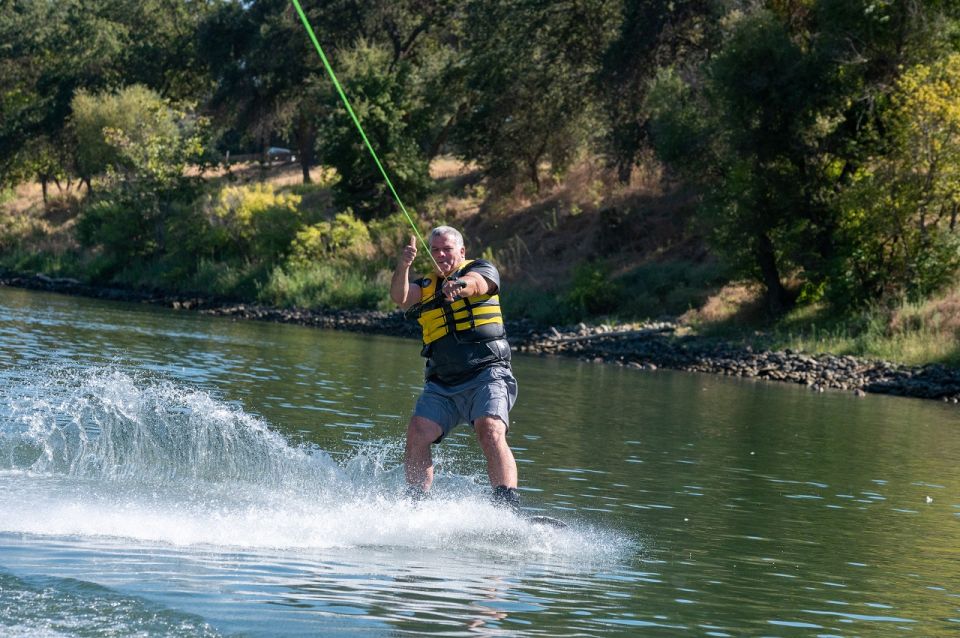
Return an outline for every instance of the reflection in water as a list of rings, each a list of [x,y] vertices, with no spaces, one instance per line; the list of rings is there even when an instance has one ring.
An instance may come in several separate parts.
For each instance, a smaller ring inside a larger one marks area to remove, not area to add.
[[[567,531],[535,526],[489,506],[482,459],[470,432],[462,428],[439,448],[436,499],[415,508],[400,497],[403,424],[420,384],[421,364],[413,342],[206,317],[142,307],[0,290],[0,634],[73,635],[111,631],[152,635],[577,635],[842,636],[943,635],[960,628],[960,487],[956,408],[935,403],[807,392],[802,388],[659,371],[651,373],[552,359],[516,357],[521,390],[510,433],[520,467],[525,505],[571,523]]]

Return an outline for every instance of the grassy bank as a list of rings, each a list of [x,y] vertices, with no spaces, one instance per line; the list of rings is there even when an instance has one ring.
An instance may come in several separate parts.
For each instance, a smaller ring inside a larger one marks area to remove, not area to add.
[[[846,315],[834,314],[828,307],[818,304],[799,306],[775,321],[765,318],[760,308],[760,294],[754,285],[734,284],[725,287],[702,306],[685,314],[682,319],[695,333],[748,345],[757,350],[791,350],[799,352],[850,355],[913,365],[938,364],[960,366],[960,288],[955,288],[920,302],[903,301],[887,306],[877,306]]]
[[[955,292],[919,303],[904,303],[892,309],[881,308],[869,310],[853,317],[818,317],[816,312],[799,311],[797,317],[789,316],[773,330],[769,342],[775,349],[789,348],[798,351],[857,355],[912,365],[933,363],[960,366],[960,299]],[[808,312],[813,316],[804,318]]]
[[[442,222],[464,228],[469,256],[490,258],[500,266],[506,290],[503,301],[508,316],[556,326],[678,318],[685,330],[763,349],[849,354],[911,364],[942,363],[960,366],[960,287],[921,302],[871,308],[853,315],[837,315],[821,304],[800,306],[772,323],[764,314],[757,286],[731,283],[729,273],[711,254],[690,223],[696,200],[680,188],[672,188],[655,169],[638,172],[631,184],[621,185],[587,162],[558,179],[545,181],[539,194],[526,189],[499,190],[474,168],[448,159],[433,164],[434,194],[416,213],[421,233]],[[204,174],[189,208],[172,210],[178,224],[168,224],[163,250],[124,252],[128,227],[101,212],[99,232],[116,235],[115,244],[84,236],[83,225],[92,202],[81,192],[54,192],[45,205],[38,185],[27,184],[0,194],[0,269],[75,278],[88,283],[222,298],[288,308],[392,309],[387,292],[394,260],[412,231],[400,215],[365,222],[334,206],[330,187],[337,176],[318,168],[311,184],[301,184],[298,168],[287,165],[266,170],[254,165]],[[422,254],[415,267],[425,271],[430,265]]]
[[[75,278],[86,283],[214,297],[286,307],[348,307],[364,309],[386,308],[389,260],[384,255],[393,254],[402,238],[394,218],[368,224],[359,223],[349,211],[337,212],[331,205],[330,185],[335,176],[323,168],[314,171],[312,184],[301,184],[299,172],[288,166],[265,171],[256,165],[243,165],[203,175],[188,206],[171,207],[170,220],[156,238],[96,198],[87,198],[83,192],[53,192],[45,204],[38,185],[28,183],[5,193],[0,204],[0,268],[16,272]],[[95,220],[97,233],[106,239],[90,236],[91,219]]]

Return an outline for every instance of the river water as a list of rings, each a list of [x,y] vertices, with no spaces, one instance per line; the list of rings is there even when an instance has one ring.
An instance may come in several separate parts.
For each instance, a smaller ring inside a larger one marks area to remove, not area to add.
[[[519,463],[525,508],[566,520],[565,530],[537,525],[490,507],[481,453],[465,427],[437,448],[438,475],[432,500],[415,508],[401,498],[403,428],[420,385],[422,366],[415,341],[224,319],[149,307],[0,289],[0,636],[887,636],[960,634],[960,414],[954,406],[906,399],[814,393],[799,387],[666,371],[642,371],[547,358],[517,357],[514,368],[521,387],[510,439]]]

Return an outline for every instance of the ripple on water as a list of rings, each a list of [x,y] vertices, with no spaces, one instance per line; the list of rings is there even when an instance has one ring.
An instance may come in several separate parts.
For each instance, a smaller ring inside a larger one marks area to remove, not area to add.
[[[22,578],[0,571],[0,624],[5,635],[38,637],[91,635],[153,635],[195,637],[213,637],[221,635],[201,618],[168,609],[135,596],[123,595],[96,584],[71,578],[38,577]]]

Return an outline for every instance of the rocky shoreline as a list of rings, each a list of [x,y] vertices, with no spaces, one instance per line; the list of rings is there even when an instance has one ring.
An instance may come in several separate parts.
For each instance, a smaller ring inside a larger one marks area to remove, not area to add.
[[[667,321],[623,328],[579,326],[572,334],[554,329],[540,333],[518,348],[527,352],[560,354],[654,371],[657,367],[801,384],[815,391],[835,390],[851,392],[861,396],[871,393],[940,400],[955,404],[960,403],[960,369],[939,365],[907,366],[856,357],[824,354],[812,355],[789,350],[755,352],[749,347],[741,347],[696,336],[677,336],[678,326]]]
[[[852,392],[859,396],[876,393],[960,403],[960,369],[940,365],[908,366],[848,356],[806,354],[789,350],[755,352],[751,349],[697,336],[678,336],[678,325],[671,322],[656,322],[613,327],[609,326],[539,327],[527,321],[508,322],[511,345],[516,351],[544,355],[571,356],[583,360],[649,370],[664,368],[801,384],[819,392],[830,390]],[[270,321],[365,333],[415,338],[419,335],[418,325],[398,312],[282,309],[194,296],[130,291],[122,289],[91,286],[70,278],[52,278],[44,276],[2,275],[0,285],[119,301],[147,303],[237,319]]]

